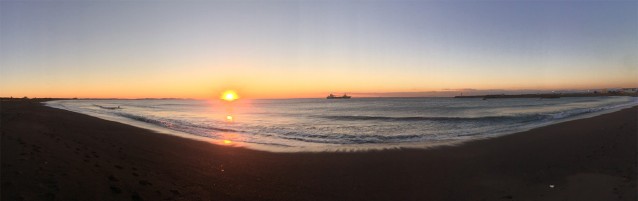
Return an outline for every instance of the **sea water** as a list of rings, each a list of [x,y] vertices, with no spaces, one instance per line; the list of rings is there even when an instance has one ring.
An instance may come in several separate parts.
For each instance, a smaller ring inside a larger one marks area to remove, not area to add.
[[[342,99],[298,99],[252,100],[243,99],[230,102],[219,100],[178,100],[174,99],[150,100],[62,100],[45,102],[47,106],[63,109],[166,133],[229,145],[272,151],[328,151],[397,148],[404,147],[426,147],[434,145],[448,144],[509,134],[568,120],[592,116],[622,108],[638,105],[638,99],[634,97],[575,97],[552,99],[522,98],[507,99],[453,98],[364,98]]]

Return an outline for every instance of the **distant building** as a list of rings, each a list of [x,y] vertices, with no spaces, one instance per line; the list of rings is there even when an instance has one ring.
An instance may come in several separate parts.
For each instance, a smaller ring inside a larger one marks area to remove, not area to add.
[[[638,88],[622,88],[621,91],[623,93],[638,93]]]
[[[597,89],[599,90],[594,90],[593,93],[596,94],[603,94],[607,93],[607,89]]]

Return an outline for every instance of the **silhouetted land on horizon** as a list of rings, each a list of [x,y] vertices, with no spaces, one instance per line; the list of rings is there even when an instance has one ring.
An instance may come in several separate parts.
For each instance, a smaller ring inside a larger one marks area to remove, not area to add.
[[[508,95],[502,94],[490,95],[486,95],[464,96],[456,96],[453,98],[480,98],[487,99],[508,98],[550,98],[573,97],[592,97],[615,96],[627,96],[638,97],[638,93],[571,93],[561,94],[551,93],[549,94],[528,94]]]

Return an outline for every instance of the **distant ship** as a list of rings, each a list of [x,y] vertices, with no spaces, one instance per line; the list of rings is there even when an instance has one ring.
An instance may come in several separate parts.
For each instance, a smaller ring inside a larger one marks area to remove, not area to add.
[[[345,94],[342,96],[336,96],[332,94],[331,94],[325,98],[330,99],[350,99],[351,97],[352,96],[348,96]]]

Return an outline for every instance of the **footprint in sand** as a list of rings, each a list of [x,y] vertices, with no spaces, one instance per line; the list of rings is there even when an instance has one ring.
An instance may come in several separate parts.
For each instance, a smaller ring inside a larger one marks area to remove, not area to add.
[[[13,183],[9,181],[6,181],[2,183],[2,186],[7,187],[13,187]]]
[[[110,189],[113,194],[119,194],[123,191],[121,189],[115,186],[110,186]]]
[[[109,180],[115,182],[119,181],[117,178],[112,175],[109,175],[108,178]]]
[[[175,195],[180,195],[181,193],[177,190],[176,189],[173,189],[169,191]]]
[[[131,199],[134,201],[141,201],[143,200],[137,192],[133,192],[131,196]]]
[[[56,195],[53,193],[46,193],[44,196],[45,200],[55,200]]]
[[[141,180],[140,179],[139,184],[143,186],[148,186],[152,185],[152,183],[146,180]]]

